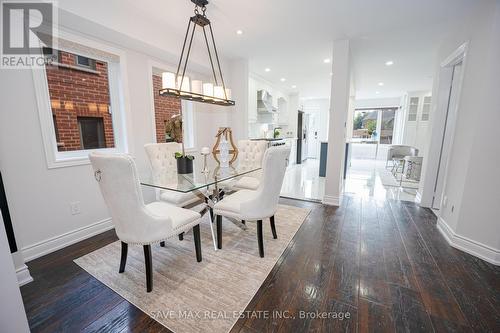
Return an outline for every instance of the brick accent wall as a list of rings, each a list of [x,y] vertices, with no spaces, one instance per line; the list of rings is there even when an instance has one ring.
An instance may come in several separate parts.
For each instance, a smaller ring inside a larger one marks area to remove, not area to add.
[[[179,114],[181,109],[181,104],[180,99],[174,97],[162,96],[159,95],[159,91],[162,86],[162,81],[161,76],[153,75],[152,79],[153,81],[154,103],[155,115],[156,131],[157,143],[165,142],[165,121],[169,119],[174,115]]]
[[[109,112],[110,100],[107,62],[96,61],[95,71],[87,71],[76,68],[74,54],[60,51],[58,62],[64,65],[48,65],[46,70],[53,117],[57,135],[59,151],[79,150],[83,148],[80,138],[80,129],[78,124],[77,117],[97,117],[102,118],[104,126],[105,147],[109,148],[114,147],[114,137],[112,121],[112,116]]]

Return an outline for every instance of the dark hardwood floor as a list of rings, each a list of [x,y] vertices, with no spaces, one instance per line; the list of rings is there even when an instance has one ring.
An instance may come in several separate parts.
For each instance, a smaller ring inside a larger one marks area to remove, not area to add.
[[[283,199],[281,203],[312,208],[311,213],[248,306],[246,310],[266,311],[288,317],[271,316],[268,320],[252,317],[239,319],[231,332],[263,332],[267,331],[298,332],[369,331],[392,332],[500,332],[500,268],[450,247],[436,229],[436,219],[430,210],[421,208],[409,202],[387,201],[382,202],[354,197],[346,197],[341,208],[337,208],[314,203]],[[118,239],[113,230],[27,263],[35,281],[21,288],[27,314],[32,331],[93,332],[97,331],[168,332],[168,330],[122,298],[71,261]],[[316,311],[345,318],[313,318]],[[309,316],[301,319],[306,312]]]

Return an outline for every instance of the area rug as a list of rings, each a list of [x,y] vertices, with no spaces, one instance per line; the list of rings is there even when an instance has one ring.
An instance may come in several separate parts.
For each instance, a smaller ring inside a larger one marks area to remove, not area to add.
[[[223,249],[218,251],[214,250],[210,231],[208,213],[204,216],[201,226],[202,250],[203,262],[196,262],[192,232],[187,233],[181,242],[177,238],[167,241],[165,248],[155,244],[152,249],[154,276],[152,292],[146,293],[143,247],[139,246],[129,246],[126,270],[123,274],[118,273],[121,249],[120,242],[115,242],[75,260],[75,263],[137,307],[169,329],[175,332],[228,332],[243,312],[309,213],[309,209],[280,205],[275,216],[278,238],[273,240],[269,220],[263,222],[265,258],[259,257],[255,222],[247,222],[247,230],[243,230],[228,220],[223,219]]]

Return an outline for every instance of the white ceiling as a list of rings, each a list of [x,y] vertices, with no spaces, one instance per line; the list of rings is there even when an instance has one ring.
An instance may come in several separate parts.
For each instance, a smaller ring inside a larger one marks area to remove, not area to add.
[[[289,91],[294,84],[302,97],[328,97],[330,93],[330,80],[331,64],[324,64],[323,59],[331,57],[333,39],[350,38],[357,98],[390,97],[399,96],[405,91],[431,89],[435,52],[444,35],[474,6],[474,1],[464,0],[343,0],[211,0],[206,13],[213,23],[218,49],[225,58],[249,58],[250,70]],[[136,18],[127,24],[136,25],[154,24],[167,34],[176,36],[168,41],[179,41],[179,46],[185,32],[188,17],[192,14],[193,6],[189,0],[114,0],[105,2],[109,12],[115,8],[114,16],[121,15]],[[83,11],[103,10],[102,6],[96,5],[93,1],[59,0],[60,6],[76,14]],[[388,67],[383,64],[388,60],[393,60],[395,65]],[[239,28],[244,32],[241,36],[235,33]],[[383,87],[378,87],[377,82],[385,82]],[[263,70],[267,67],[272,69],[267,73]],[[284,83],[280,82],[281,77],[287,78]]]

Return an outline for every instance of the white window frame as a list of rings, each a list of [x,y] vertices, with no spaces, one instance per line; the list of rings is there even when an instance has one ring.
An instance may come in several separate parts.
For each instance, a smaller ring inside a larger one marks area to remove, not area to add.
[[[184,131],[183,136],[183,140],[185,140],[185,151],[191,153],[196,152],[195,141],[196,143],[194,120],[194,109],[193,102],[184,100],[181,100],[181,106],[182,110]],[[159,71],[167,71],[176,73],[173,67],[157,61],[149,60],[149,78],[150,84],[151,106],[152,132],[153,133],[152,138],[153,142],[157,143],[156,128],[155,109],[154,100],[155,94],[159,93],[158,91],[154,91],[153,76]]]
[[[72,50],[58,45],[58,50],[74,53],[94,59],[104,61],[108,64],[108,78],[110,99],[115,147],[88,150],[58,151],[48,84],[45,67],[32,67],[32,72],[41,130],[45,151],[47,166],[49,169],[89,164],[88,154],[94,151],[115,153],[119,152],[128,153],[128,148],[126,134],[125,117],[128,106],[125,102],[124,93],[126,86],[126,65],[125,52],[121,50],[75,34],[59,29],[59,37],[66,40],[94,49],[112,54],[119,58],[119,62],[113,62],[108,59],[100,58],[93,54],[86,54],[80,50]]]

